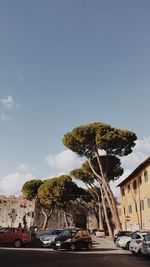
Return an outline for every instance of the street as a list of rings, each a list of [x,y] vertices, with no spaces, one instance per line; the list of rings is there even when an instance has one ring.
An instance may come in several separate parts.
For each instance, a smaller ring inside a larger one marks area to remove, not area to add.
[[[0,248],[0,263],[2,267],[20,267],[18,266],[25,267],[47,267],[51,266],[58,267],[62,267],[64,264],[64,267],[75,267],[79,266],[84,267],[82,266],[91,267],[113,267],[111,266],[120,267],[134,267],[132,266],[141,267],[148,267],[150,263],[150,260],[142,257],[135,257],[128,251],[116,248],[112,241],[107,240],[103,242],[101,239],[100,243],[94,241],[93,248],[89,251],[78,251],[72,252],[60,250],[61,251],[53,251],[52,249],[34,248],[22,248],[18,249],[5,247],[6,248]]]

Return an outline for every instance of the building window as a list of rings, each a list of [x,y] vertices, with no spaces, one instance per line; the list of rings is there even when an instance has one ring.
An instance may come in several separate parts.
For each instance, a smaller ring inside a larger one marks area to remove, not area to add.
[[[148,180],[148,172],[146,171],[144,171],[144,179],[146,183]]]
[[[122,190],[122,195],[125,196],[125,191],[123,187]]]
[[[150,207],[150,198],[147,198],[147,203],[149,209]]]
[[[140,203],[140,210],[143,211],[144,211],[144,200],[141,200]]]
[[[142,177],[140,175],[138,178],[138,182],[141,187],[142,184]]]
[[[137,186],[136,180],[134,180],[133,183],[133,189],[136,190]]]
[[[123,210],[124,210],[124,216],[126,213],[125,206]]]
[[[128,208],[129,214],[133,213],[132,212],[132,205],[129,205]]]
[[[130,185],[128,185],[128,194],[130,191]]]
[[[135,203],[135,210],[137,213],[137,203]]]

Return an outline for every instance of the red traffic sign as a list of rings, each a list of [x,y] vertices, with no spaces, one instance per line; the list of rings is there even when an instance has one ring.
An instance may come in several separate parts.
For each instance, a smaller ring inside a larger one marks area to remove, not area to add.
[[[128,216],[125,216],[125,220],[128,221],[130,221],[130,216],[126,215]]]

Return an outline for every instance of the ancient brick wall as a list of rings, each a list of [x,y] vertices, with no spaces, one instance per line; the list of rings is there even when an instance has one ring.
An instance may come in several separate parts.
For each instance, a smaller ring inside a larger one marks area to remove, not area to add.
[[[17,197],[15,196],[0,196],[0,226],[7,226],[18,227],[20,222],[21,223],[23,227],[23,217],[25,216],[28,228],[32,226],[38,227],[38,228],[42,229],[44,221],[44,217],[40,206],[35,200],[31,201],[27,200],[22,196]],[[74,221],[72,223],[73,211],[72,206],[68,207],[67,214],[67,218],[69,225],[77,226],[79,227],[83,225],[89,229],[97,228],[96,218],[95,217],[93,213],[87,207],[80,205],[79,205],[77,209],[74,217]],[[55,208],[52,215],[49,220],[47,226],[47,228],[62,228],[66,227],[63,211],[58,210],[60,209]]]
[[[2,195],[1,197],[0,195],[0,226],[7,226],[18,227],[19,223],[21,223],[23,227],[23,219],[24,215],[28,226],[29,227],[33,225],[34,214],[35,206],[35,201],[30,201],[26,200],[23,196],[17,197],[13,195],[11,196],[6,196]]]

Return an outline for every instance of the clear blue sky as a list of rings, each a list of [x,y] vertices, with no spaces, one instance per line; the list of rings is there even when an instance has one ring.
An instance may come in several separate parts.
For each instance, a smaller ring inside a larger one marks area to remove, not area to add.
[[[61,141],[64,134],[79,125],[95,121],[109,123],[116,127],[129,129],[135,131],[140,139],[149,136],[150,130],[149,118],[150,94],[150,0],[144,0],[42,0],[0,0],[0,97],[1,101],[0,110],[0,178],[16,171],[16,167],[21,163],[36,167],[35,175],[40,177],[48,176],[51,172],[51,168],[44,159],[50,154],[57,154],[65,149]],[[7,106],[9,100],[13,106]]]

